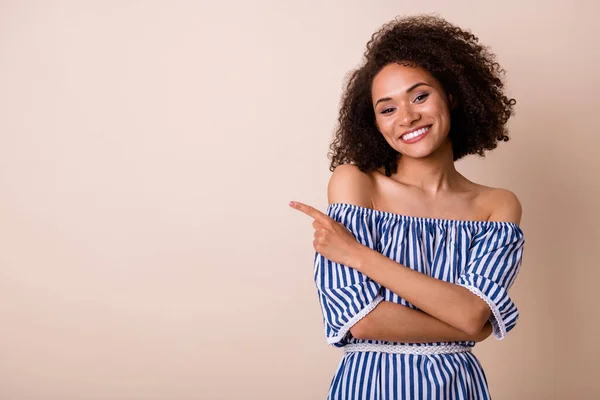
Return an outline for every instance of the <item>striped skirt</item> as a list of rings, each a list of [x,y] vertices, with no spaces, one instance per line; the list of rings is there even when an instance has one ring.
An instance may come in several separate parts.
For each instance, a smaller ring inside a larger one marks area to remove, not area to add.
[[[332,400],[460,400],[490,399],[485,374],[479,362],[468,346],[418,346],[357,343],[344,346],[345,352],[332,381],[327,399]]]

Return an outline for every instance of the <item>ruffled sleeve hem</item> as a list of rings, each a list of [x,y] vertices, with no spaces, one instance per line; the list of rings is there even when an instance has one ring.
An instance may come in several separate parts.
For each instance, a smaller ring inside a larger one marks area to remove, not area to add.
[[[350,330],[350,328],[356,324],[375,308],[383,299],[383,295],[378,294],[375,298],[355,315],[351,319],[339,329],[338,333],[334,336],[327,337],[327,344],[335,344],[339,342],[347,335]]]

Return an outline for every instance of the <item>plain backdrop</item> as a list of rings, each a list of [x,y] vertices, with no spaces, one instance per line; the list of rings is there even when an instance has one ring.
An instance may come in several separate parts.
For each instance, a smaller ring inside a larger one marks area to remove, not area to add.
[[[398,15],[433,12],[470,31],[493,49],[506,72],[507,94],[517,100],[515,116],[508,122],[511,139],[483,158],[471,156],[457,163],[458,169],[473,181],[514,190],[524,206],[522,225],[527,241],[522,270],[510,293],[522,313],[518,325],[502,342],[492,338],[476,346],[495,400],[600,399],[597,381],[600,327],[597,308],[600,179],[598,112],[600,90],[599,7],[597,1],[425,1],[343,0],[277,1],[0,0],[0,400],[277,399],[304,400],[323,399],[342,353],[326,344],[314,281],[311,219],[286,205],[295,199],[325,210],[329,175],[327,152],[335,127],[340,96],[346,74],[361,62],[367,40],[382,24]]]

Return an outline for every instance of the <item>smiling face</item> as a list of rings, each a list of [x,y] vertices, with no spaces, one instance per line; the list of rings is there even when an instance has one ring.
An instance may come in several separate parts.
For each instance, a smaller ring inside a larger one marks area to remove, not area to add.
[[[403,155],[414,158],[421,158],[429,156],[449,140],[448,135],[450,127],[450,104],[453,98],[447,95],[438,80],[433,77],[428,71],[419,67],[409,67],[394,63],[386,66],[374,77],[371,92],[377,127],[389,144],[396,150]]]

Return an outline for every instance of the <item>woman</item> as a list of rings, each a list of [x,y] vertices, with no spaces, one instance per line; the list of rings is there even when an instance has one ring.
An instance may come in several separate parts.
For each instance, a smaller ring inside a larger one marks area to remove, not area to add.
[[[326,215],[305,204],[294,202],[290,205],[314,218],[315,280],[323,313],[327,341],[346,350],[330,386],[328,399],[490,399],[485,374],[470,348],[493,333],[500,340],[515,326],[519,312],[507,293],[520,269],[524,240],[520,224],[521,206],[513,192],[473,183],[456,170],[453,162],[469,154],[482,154],[508,139],[505,124],[512,114],[515,101],[504,96],[500,67],[491,53],[473,35],[434,16],[415,16],[397,19],[383,26],[368,43],[364,64],[351,75],[344,93],[336,136],[331,148],[333,153]]]

